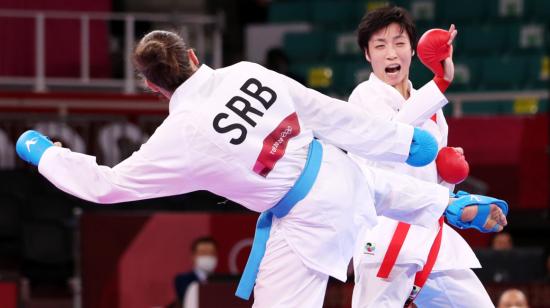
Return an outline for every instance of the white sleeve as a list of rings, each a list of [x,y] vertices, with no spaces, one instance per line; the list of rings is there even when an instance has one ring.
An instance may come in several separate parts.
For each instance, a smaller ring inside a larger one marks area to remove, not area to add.
[[[45,151],[38,166],[39,172],[57,187],[70,194],[85,200],[103,204],[124,202],[186,193],[197,189],[190,178],[193,164],[189,163],[189,150],[183,152],[184,146],[176,148],[172,145],[172,149],[166,145],[166,138],[157,138],[153,140],[159,129],[147,143],[142,145],[141,149],[128,158],[112,168],[105,166],[98,165],[94,156],[73,152],[65,148],[57,147],[51,147]]]
[[[359,107],[363,110],[368,114],[373,116],[387,120],[393,120],[395,116],[395,112],[387,103],[383,102],[379,96],[375,93],[373,91],[369,91],[369,88],[363,84],[356,87],[348,99],[348,102]]]
[[[376,168],[371,167],[369,168],[362,168],[364,172],[371,174],[373,181],[375,204],[377,214],[408,223],[420,225],[427,227],[432,227],[443,214],[449,202],[449,190],[445,187],[429,182],[418,180],[410,176],[396,173]]]
[[[448,103],[447,99],[441,92],[433,80],[432,80],[414,93],[403,105],[395,117],[395,120],[415,126],[420,126],[435,113]]]
[[[303,86],[290,78],[284,77],[288,85],[299,117],[306,127],[311,129],[315,136],[338,147],[368,159],[377,160],[403,162],[408,158],[414,127],[400,123],[387,121],[371,116],[359,107],[340,100],[335,99]]]

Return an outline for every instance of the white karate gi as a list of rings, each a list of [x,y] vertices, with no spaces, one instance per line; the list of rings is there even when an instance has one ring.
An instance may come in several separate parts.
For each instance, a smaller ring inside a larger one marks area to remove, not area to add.
[[[353,307],[402,307],[412,289],[416,272],[424,267],[430,249],[439,229],[439,223],[433,223],[429,228],[412,224],[395,263],[394,270],[386,280],[376,276],[399,221],[385,217],[380,217],[378,225],[373,228],[366,227],[359,236],[354,255],[354,265],[356,281],[353,298]],[[488,295],[471,269],[481,267],[473,251],[462,237],[453,229],[444,223],[440,250],[431,274],[415,302],[420,307],[493,307]],[[409,81],[412,96],[407,100],[394,88],[371,74],[368,80],[357,86],[349,97],[349,102],[360,107],[372,116],[409,123],[427,130],[437,139],[440,148],[447,146],[448,127],[441,109],[443,105],[438,97],[441,93],[433,80],[416,92]],[[435,161],[424,167],[414,168],[402,163],[384,162],[376,162],[351,155],[362,166],[373,166],[412,176],[430,182],[445,185],[452,191],[455,187],[438,179]],[[375,246],[374,251],[366,251],[365,246],[368,242]],[[438,284],[442,284],[450,290],[443,295]],[[435,112],[437,123],[430,119]],[[443,297],[439,302],[434,300],[438,297]],[[432,302],[427,306],[422,305],[427,302]]]
[[[328,275],[344,281],[360,225],[374,225],[378,215],[387,215],[413,223],[431,225],[441,216],[448,202],[448,191],[444,187],[378,171],[362,170],[340,150],[331,144],[376,160],[383,159],[403,162],[407,158],[413,131],[411,126],[370,118],[356,106],[330,98],[303,86],[289,78],[252,63],[242,62],[216,71],[203,65],[175,91],[170,101],[169,115],[145,144],[130,157],[113,168],[98,166],[94,157],[55,147],[47,149],[39,164],[39,171],[61,190],[96,203],[112,203],[180,194],[196,190],[208,190],[258,212],[268,210],[280,200],[294,184],[304,166],[309,146],[314,136],[320,139],[324,150],[322,164],[316,181],[310,192],[283,219],[274,218],[266,253],[261,265],[254,293],[256,307],[321,307]],[[234,226],[251,229],[255,226]]]

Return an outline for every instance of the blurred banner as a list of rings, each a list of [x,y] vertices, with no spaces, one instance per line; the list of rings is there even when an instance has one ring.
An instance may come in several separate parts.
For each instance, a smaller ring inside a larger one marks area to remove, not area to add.
[[[83,287],[83,308],[164,307],[175,299],[173,280],[177,273],[192,270],[191,245],[193,240],[204,235],[211,235],[218,243],[219,259],[216,274],[239,274],[244,267],[251,245],[257,214],[190,214],[168,213],[153,214],[101,213],[84,213],[81,222],[81,252]]]

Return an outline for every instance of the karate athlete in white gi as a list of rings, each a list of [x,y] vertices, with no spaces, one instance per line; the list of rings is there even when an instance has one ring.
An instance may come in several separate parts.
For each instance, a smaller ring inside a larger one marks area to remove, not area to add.
[[[112,203],[180,194],[198,190],[207,190],[236,202],[253,211],[261,212],[251,254],[237,292],[238,297],[248,298],[254,286],[254,307],[321,307],[329,275],[345,282],[347,265],[351,258],[359,227],[364,224],[375,225],[377,214],[430,226],[438,220],[449,204],[449,191],[444,187],[381,171],[362,170],[339,149],[329,143],[375,160],[383,159],[414,164],[428,163],[432,157],[419,163],[434,144],[433,137],[407,125],[370,118],[356,106],[335,100],[305,87],[289,78],[252,63],[242,62],[225,68],[214,70],[205,65],[200,66],[195,55],[176,34],[165,31],[152,31],[138,43],[133,56],[134,63],[150,88],[169,98],[169,115],[145,144],[129,158],[112,168],[97,165],[95,157],[54,146],[43,136],[34,131],[28,131],[20,137],[16,146],[18,154],[24,159],[38,166],[38,171],[60,189],[83,199],[98,203]],[[479,206],[467,206],[458,216],[466,217]],[[497,211],[492,217],[503,224],[505,217]]]
[[[472,250],[460,235],[441,220],[428,226],[409,225],[387,217],[379,217],[378,224],[373,228],[366,228],[359,237],[354,255],[354,263],[356,283],[353,295],[353,308],[370,307],[376,308],[391,307],[402,307],[412,294],[411,301],[418,291],[419,281],[427,281],[413,302],[419,307],[494,307],[489,296],[471,268],[479,268],[480,264]],[[397,7],[385,7],[366,14],[358,28],[358,42],[373,70],[368,80],[357,86],[349,98],[349,102],[360,107],[372,116],[412,124],[428,131],[437,139],[440,148],[447,145],[448,127],[441,108],[445,103],[437,98],[453,79],[454,69],[451,50],[443,65],[439,62],[435,64],[440,66],[444,76],[437,76],[417,92],[408,79],[410,62],[416,48],[415,26],[404,9]],[[352,155],[361,166],[374,166],[413,176],[418,179],[445,185],[452,191],[455,186],[439,180],[435,161],[424,167],[414,168],[401,163],[376,162]],[[450,45],[457,33],[453,24],[449,30],[449,40],[442,43]],[[418,114],[424,115],[419,121]]]

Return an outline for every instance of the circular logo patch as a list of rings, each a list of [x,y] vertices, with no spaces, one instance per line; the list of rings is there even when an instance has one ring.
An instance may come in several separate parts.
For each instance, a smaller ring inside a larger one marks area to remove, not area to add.
[[[370,252],[374,252],[376,248],[375,247],[374,243],[368,242],[365,245],[365,251]]]

